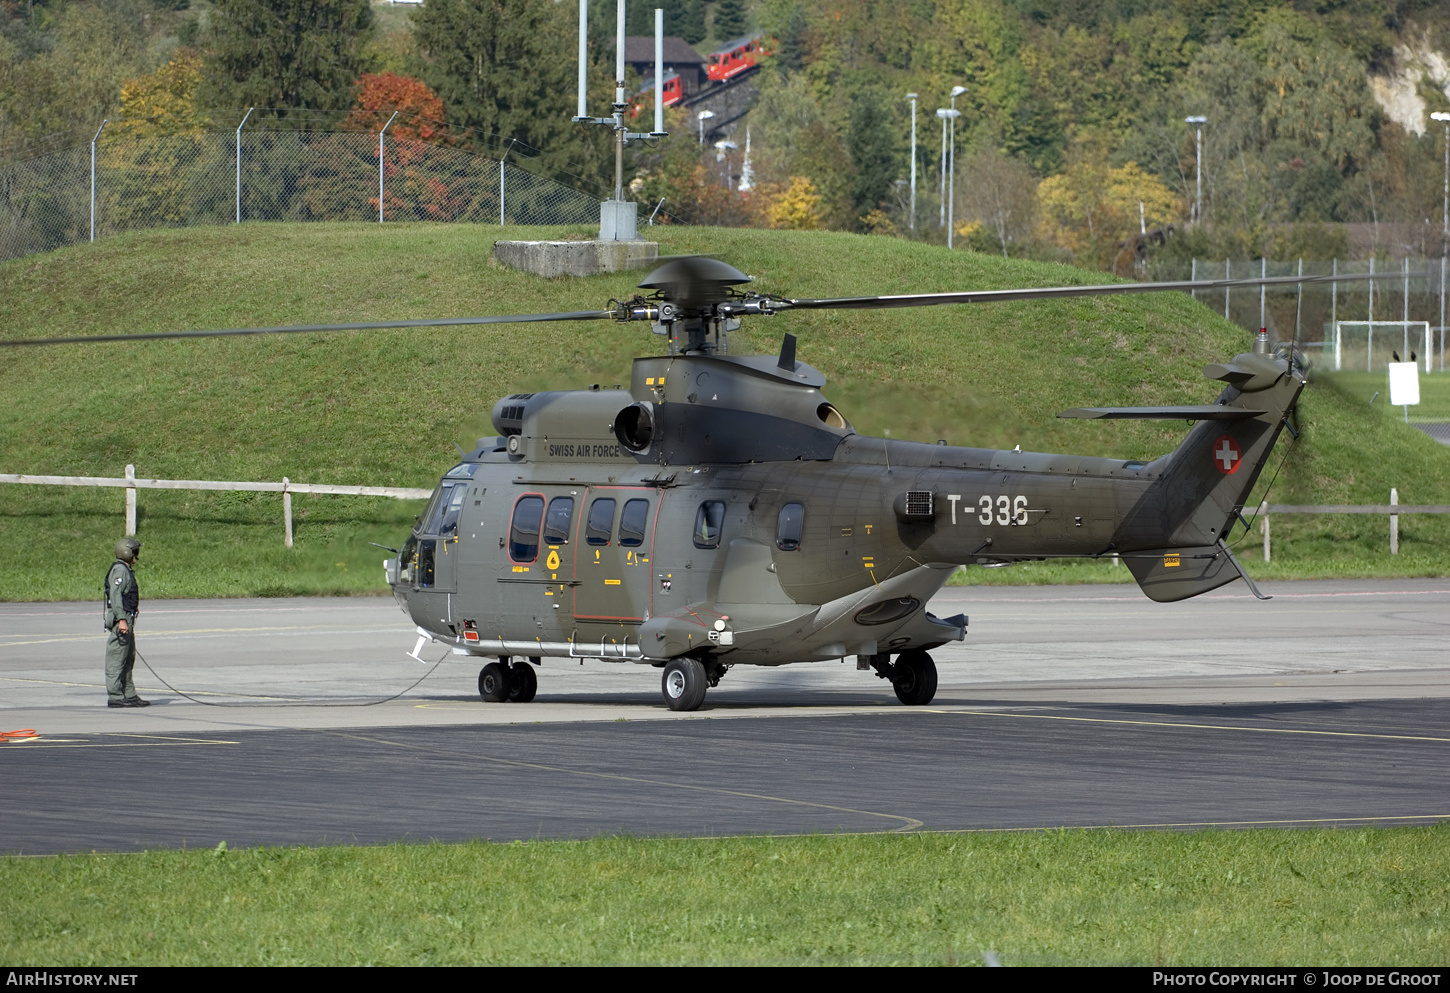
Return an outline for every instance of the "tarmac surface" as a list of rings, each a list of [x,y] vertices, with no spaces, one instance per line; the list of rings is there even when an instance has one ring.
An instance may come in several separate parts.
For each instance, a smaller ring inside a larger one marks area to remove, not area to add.
[[[0,853],[23,854],[188,847],[593,836],[1001,829],[1112,825],[1169,827],[1432,822],[1450,815],[1450,580],[1263,583],[1272,601],[1257,603],[1239,583],[1181,604],[1152,604],[1133,586],[949,588],[931,604],[937,615],[970,614],[967,642],[935,650],[941,685],[930,707],[904,708],[876,675],[842,662],[732,670],[694,714],[673,714],[661,702],[658,670],[636,664],[545,660],[533,704],[483,704],[476,693],[477,662],[425,647],[426,666],[406,657],[415,632],[390,598],[142,602],[136,684],[152,708],[106,709],[99,609],[95,604],[0,604],[0,732],[34,728],[38,738],[0,743]]]

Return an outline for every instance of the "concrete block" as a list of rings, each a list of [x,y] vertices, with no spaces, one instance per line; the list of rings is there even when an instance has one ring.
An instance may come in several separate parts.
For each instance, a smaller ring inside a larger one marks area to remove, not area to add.
[[[587,276],[641,266],[658,257],[658,243],[646,241],[500,241],[495,243],[494,255],[499,262],[514,268],[551,278],[561,276]]]
[[[638,204],[633,202],[611,200],[601,202],[600,241],[633,241],[638,239],[637,228]]]

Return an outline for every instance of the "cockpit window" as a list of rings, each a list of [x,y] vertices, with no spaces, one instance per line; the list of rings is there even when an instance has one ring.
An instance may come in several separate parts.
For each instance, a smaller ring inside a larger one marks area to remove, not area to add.
[[[457,523],[468,486],[468,481],[443,482],[430,508],[423,534],[445,534],[456,531]]]
[[[478,463],[466,463],[456,466],[447,473],[445,478],[472,478],[478,467]]]
[[[722,501],[705,501],[699,506],[694,527],[693,540],[696,548],[709,549],[716,548],[720,546],[726,504]]]
[[[799,550],[802,536],[804,511],[803,504],[794,502],[783,506],[778,517],[777,540],[777,547],[784,551]]]

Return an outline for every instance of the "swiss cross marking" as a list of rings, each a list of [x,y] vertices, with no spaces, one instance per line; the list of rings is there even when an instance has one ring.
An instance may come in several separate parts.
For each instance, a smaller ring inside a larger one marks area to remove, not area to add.
[[[1241,452],[1236,442],[1228,436],[1224,436],[1214,443],[1213,456],[1214,465],[1224,474],[1233,474],[1240,464]]]

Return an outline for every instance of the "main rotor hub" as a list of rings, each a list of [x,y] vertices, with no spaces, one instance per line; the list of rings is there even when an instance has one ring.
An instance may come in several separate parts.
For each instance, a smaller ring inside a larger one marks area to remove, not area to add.
[[[651,289],[660,291],[665,300],[687,316],[731,299],[730,287],[751,282],[751,278],[731,265],[709,257],[684,257],[670,260],[649,274],[638,286],[642,289]]]

